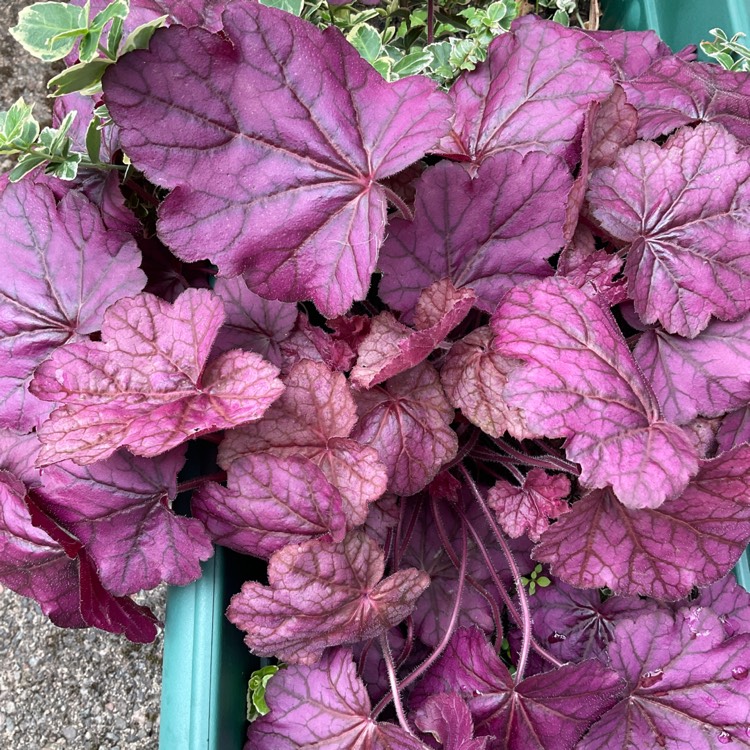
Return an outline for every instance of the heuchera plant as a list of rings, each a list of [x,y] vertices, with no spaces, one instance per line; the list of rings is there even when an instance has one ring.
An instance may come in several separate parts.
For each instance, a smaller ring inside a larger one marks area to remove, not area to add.
[[[99,78],[56,100],[55,121],[44,139],[22,102],[0,121],[6,152],[26,153],[25,166],[0,182],[0,582],[37,602],[58,626],[102,628],[140,642],[155,638],[158,622],[130,596],[164,581],[179,586],[195,580],[217,543],[268,562],[267,583],[247,581],[226,612],[253,652],[285,663],[257,680],[247,747],[253,750],[333,749],[563,750],[750,747],[750,597],[729,574],[750,539],[750,75],[695,61],[692,49],[673,54],[652,32],[587,32],[524,15],[490,44],[486,59],[444,91],[427,76],[388,81],[338,32],[249,0],[132,0],[131,4],[72,3],[48,55],[68,58],[67,88],[99,58]],[[171,511],[176,494],[193,489],[191,518]],[[184,471],[187,445],[210,469]],[[21,24],[18,38],[48,49]]]

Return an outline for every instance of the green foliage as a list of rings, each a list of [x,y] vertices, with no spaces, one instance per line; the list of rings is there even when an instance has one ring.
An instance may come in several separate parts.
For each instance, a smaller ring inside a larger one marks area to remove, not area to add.
[[[266,690],[268,683],[281,667],[277,665],[268,665],[252,673],[248,683],[247,702],[247,721],[252,722],[269,712],[269,708],[266,702],[265,697]]]
[[[528,592],[530,596],[534,595],[537,587],[545,588],[551,584],[551,580],[547,576],[541,575],[543,569],[541,564],[537,564],[529,576],[522,576],[521,579],[523,586],[528,588]]]
[[[750,72],[750,49],[739,41],[746,36],[742,33],[738,33],[730,38],[721,28],[713,28],[710,32],[713,37],[712,41],[703,41],[700,45],[702,51],[708,56],[715,59],[721,66],[729,70],[736,71]]]

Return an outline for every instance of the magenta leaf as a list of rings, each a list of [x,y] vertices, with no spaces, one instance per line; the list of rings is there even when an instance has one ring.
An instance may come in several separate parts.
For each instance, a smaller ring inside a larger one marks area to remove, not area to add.
[[[454,457],[458,448],[458,440],[450,425],[454,417],[454,410],[447,401],[434,368],[427,362],[391,379],[381,386],[355,395],[360,420],[352,433],[352,438],[376,449],[381,461],[386,467],[388,475],[388,489],[398,495],[409,496],[424,488],[437,474],[442,465]]]
[[[618,80],[625,81],[638,77],[651,67],[657,60],[672,56],[671,50],[666,43],[662,41],[654,31],[599,30],[587,32],[589,36],[597,41],[607,53],[615,64]]]
[[[515,685],[507,668],[481,631],[473,628],[457,630],[439,663],[435,664],[418,686],[414,698],[419,704],[431,693],[452,692],[464,698],[474,720],[477,735],[494,735],[497,746],[511,750],[572,750],[589,725],[615,703],[624,686],[618,675],[593,660],[563,667],[528,678]]]
[[[724,576],[737,561],[750,540],[750,446],[743,445],[714,459],[701,462],[700,471],[680,497],[666,502],[657,509],[632,510],[622,505],[607,491],[593,492],[573,505],[572,510],[548,529],[533,553],[534,558],[550,565],[552,574],[577,587],[588,588],[608,587],[620,594],[645,595],[663,599],[677,599],[689,593],[694,586],[706,586]]]
[[[665,499],[678,497],[698,468],[695,448],[682,430],[662,420],[658,405],[607,308],[602,308],[587,290],[577,288],[563,278],[555,277],[512,289],[497,310],[492,321],[496,349],[505,357],[522,359],[525,364],[510,371],[504,394],[510,405],[521,409],[530,431],[546,437],[566,437],[567,456],[582,465],[581,481],[590,488],[612,486],[618,498],[631,508],[658,507]]]
[[[598,658],[605,652],[614,632],[615,625],[622,619],[631,619],[646,611],[652,611],[657,608],[657,603],[634,596],[611,596],[603,600],[598,590],[582,590],[568,585],[561,581],[554,581],[550,586],[537,588],[534,596],[529,597],[533,620],[533,632],[541,644],[561,660],[576,662],[591,658]]]
[[[750,635],[744,634],[727,640],[717,616],[707,608],[681,610],[674,618],[666,612],[653,612],[618,624],[609,651],[609,662],[628,682],[628,694],[594,725],[578,747],[582,750],[624,750],[628,748],[648,748],[718,750],[729,744],[739,747],[750,747],[747,718],[750,713],[748,686],[750,679]]]
[[[314,540],[284,547],[271,556],[268,569],[269,587],[251,581],[243,584],[241,591],[233,597],[227,612],[228,619],[246,633],[245,642],[252,651],[261,656],[275,656],[292,664],[312,664],[318,661],[327,646],[352,643],[377,636],[400,622],[413,611],[417,599],[429,584],[428,575],[414,569],[403,569],[384,579],[384,555],[377,543],[361,531],[353,531],[338,543]]]
[[[684,61],[678,56],[670,56],[658,60],[640,76],[624,84],[629,101],[638,111],[638,137],[651,140],[682,126],[708,122],[722,125],[727,131],[746,144],[750,144],[750,82],[746,74],[722,69],[719,65]]]
[[[592,174],[588,196],[591,214],[607,233],[629,245],[625,271],[636,310],[645,323],[660,322],[668,332],[693,337],[706,327],[712,314],[723,320],[735,319],[750,309],[750,254],[747,249],[750,238],[750,165],[746,153],[737,140],[720,126],[703,125],[693,129],[685,128],[677,132],[662,146],[649,142],[639,142],[621,151],[613,167],[602,167]]]
[[[533,541],[538,542],[541,535],[548,526],[550,518],[558,518],[570,509],[564,499],[571,491],[570,479],[561,474],[551,475],[541,469],[535,468],[528,473],[522,486],[516,486],[505,480],[498,480],[488,493],[487,502],[495,512],[502,528],[513,539],[525,534]]]
[[[389,224],[389,235],[383,246],[379,264],[384,274],[378,293],[391,307],[412,316],[423,288],[447,275],[457,288],[469,287],[477,293],[477,306],[491,313],[507,290],[529,278],[551,275],[553,271],[547,260],[564,245],[562,230],[565,217],[565,200],[573,182],[569,172],[560,160],[537,152],[524,156],[514,151],[506,151],[484,160],[474,179],[463,166],[445,161],[425,171],[418,181],[414,222],[394,218]]]
[[[308,316],[304,313],[300,312],[290,336],[280,345],[282,357],[282,371],[289,372],[295,364],[305,359],[324,363],[332,370],[343,372],[349,371],[356,360],[356,352],[349,342],[335,337],[323,329],[310,323]]]
[[[466,702],[457,694],[445,693],[439,693],[428,698],[413,715],[414,723],[421,732],[431,734],[441,745],[446,750],[487,750],[487,743],[495,738],[487,736],[475,739],[473,721]]]
[[[383,312],[373,319],[369,333],[361,342],[357,362],[351,373],[351,381],[358,387],[369,388],[413,367],[426,359],[445,338],[468,314],[477,298],[470,289],[456,289],[449,279],[443,279],[432,284],[422,292],[417,303],[415,318],[416,331],[398,322],[390,312]]]
[[[315,747],[323,750],[427,750],[426,746],[394,724],[374,721],[370,718],[371,702],[362,680],[358,676],[350,649],[331,649],[325,653],[320,662],[313,666],[289,666],[278,672],[269,682],[265,697],[271,712],[250,724],[245,750],[302,750]]]
[[[427,78],[411,77],[387,84],[334,27],[322,31],[293,15],[257,4],[233,4],[223,14],[224,36],[211,35],[200,29],[172,28],[156,32],[148,51],[134,52],[108,71],[104,81],[105,100],[122,132],[123,148],[154,184],[174,189],[160,209],[159,235],[184,260],[212,259],[223,275],[245,274],[251,289],[262,296],[287,301],[311,299],[329,318],[345,312],[354,300],[365,298],[383,237],[386,217],[386,190],[376,182],[415,162],[447,132],[451,103]]]
[[[531,16],[525,16],[513,23],[510,34],[501,35],[490,44],[486,62],[480,63],[474,71],[464,73],[449,91],[456,104],[456,117],[451,135],[442,140],[440,151],[448,155],[480,162],[500,149],[513,149],[523,153],[540,150],[569,158],[581,131],[587,103],[605,99],[614,87],[612,64],[599,44],[579,31]]]
[[[321,470],[311,460],[298,456],[279,457],[263,453],[244,455],[233,461],[228,470],[228,488],[213,482],[205,483],[191,498],[192,514],[202,522],[215,542],[245,554],[267,559],[274,552],[288,544],[293,544],[326,534],[334,541],[339,542],[345,537],[346,517],[343,512],[341,495],[329,482]]]
[[[31,388],[35,396],[61,403],[39,432],[44,446],[39,457],[40,466],[69,459],[84,465],[107,458],[123,445],[138,455],[154,457],[198,435],[258,419],[282,391],[277,369],[254,353],[233,351],[223,354],[204,368],[213,342],[223,321],[222,302],[209,291],[190,289],[171,304],[149,294],[121,300],[107,310],[102,328],[102,342],[73,343],[61,348],[38,369]]]
[[[271,453],[282,458],[294,456],[306,457],[318,465],[327,479],[341,494],[349,528],[362,524],[367,516],[369,503],[378,498],[386,489],[387,475],[376,450],[351,435],[357,421],[356,405],[344,374],[332,372],[325,364],[304,360],[294,365],[285,379],[286,390],[261,421],[229,432],[219,450],[219,464],[228,469],[239,456],[255,453]]]
[[[721,451],[727,451],[734,447],[744,443],[750,442],[750,405],[729,413],[722,421],[717,432],[716,437],[719,447]]]
[[[736,576],[730,573],[712,585],[699,591],[697,596],[691,604],[696,607],[708,607],[718,616],[728,638],[741,633],[750,634],[750,593],[737,583]]]
[[[217,355],[233,349],[243,349],[256,352],[278,367],[282,364],[281,345],[291,332],[297,318],[296,305],[261,298],[250,290],[241,276],[229,279],[220,278],[215,281],[214,290],[222,300],[226,319],[216,338],[212,354]]]
[[[163,581],[176,585],[184,585],[201,577],[200,561],[208,559],[213,553],[210,539],[200,522],[173,514],[170,505],[176,494],[176,476],[184,461],[184,450],[176,449],[154,459],[137,458],[123,451],[104,461],[83,468],[69,461],[44,469],[43,484],[36,497],[37,504],[84,545],[103,585],[115,596],[123,596],[154,587]]]
[[[499,437],[506,431],[520,439],[530,436],[526,427],[521,411],[507,404],[503,398],[508,372],[519,362],[508,359],[497,352],[491,345],[492,334],[488,325],[476,329],[452,346],[440,371],[440,379],[448,399],[454,407],[460,409],[465,417],[489,435]]]
[[[28,431],[48,414],[51,407],[30,394],[27,387],[36,368],[61,345],[100,329],[105,309],[119,299],[139,292],[145,284],[145,276],[139,268],[140,253],[132,238],[122,232],[106,230],[98,209],[80,194],[71,192],[57,204],[50,189],[27,180],[7,186],[0,198],[0,250],[6,262],[0,282],[0,426]]]

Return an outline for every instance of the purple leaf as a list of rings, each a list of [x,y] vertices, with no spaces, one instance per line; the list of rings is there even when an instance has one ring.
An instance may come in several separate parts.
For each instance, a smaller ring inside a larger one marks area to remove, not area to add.
[[[515,686],[508,670],[481,632],[476,629],[459,629],[453,637],[443,656],[416,688],[414,699],[419,703],[431,693],[453,692],[464,698],[473,717],[477,735],[495,735],[497,746],[511,750],[572,750],[590,724],[615,703],[623,687],[618,675],[593,660],[574,665],[569,665],[525,679]]]
[[[289,372],[295,364],[305,359],[325,363],[330,369],[341,372],[348,372],[356,359],[356,352],[347,341],[336,338],[321,328],[310,323],[308,316],[300,311],[293,330],[289,337],[281,344],[282,364],[282,371]]]
[[[309,459],[297,456],[277,457],[272,454],[250,454],[239,457],[228,468],[228,488],[213,482],[205,483],[191,499],[192,514],[202,522],[215,542],[245,554],[267,559],[274,552],[288,544],[293,544],[326,534],[334,541],[339,542],[344,538],[347,520],[343,511],[341,495],[329,482],[319,468]]]
[[[173,514],[169,507],[176,494],[177,473],[184,463],[184,450],[177,449],[155,459],[138,458],[121,451],[107,460],[88,467],[81,467],[70,461],[46,468],[43,474],[43,486],[37,494],[36,503],[84,545],[103,585],[114,595],[122,596],[153,588],[163,581],[176,585],[184,585],[201,577],[200,561],[208,559],[213,553],[211,542],[200,522]]]
[[[487,743],[495,738],[485,736],[474,740],[474,728],[472,718],[465,701],[456,694],[441,693],[429,697],[414,714],[414,723],[421,732],[431,734],[441,745],[446,750],[487,750]]]
[[[631,31],[617,30],[611,31],[599,30],[586,32],[589,36],[600,44],[615,64],[618,80],[625,81],[635,78],[643,73],[657,61],[663,58],[672,56],[671,49],[658,36],[654,31]]]
[[[325,364],[304,360],[294,365],[285,380],[286,390],[261,421],[230,432],[221,443],[218,462],[227,470],[239,456],[255,453],[271,453],[282,458],[297,456],[306,457],[319,466],[327,479],[341,494],[345,514],[350,528],[361,525],[367,516],[369,503],[378,498],[386,489],[387,475],[376,450],[350,435],[357,421],[356,405],[344,374],[332,372]]]
[[[632,510],[622,505],[607,491],[593,492],[573,505],[572,510],[547,530],[533,553],[535,559],[550,565],[552,574],[579,588],[610,587],[615,593],[650,596],[663,599],[677,599],[689,593],[693,587],[711,584],[726,574],[737,561],[750,540],[750,446],[743,445],[712,460],[701,462],[700,471],[680,497],[666,502],[658,509]]]
[[[211,259],[225,276],[245,272],[250,288],[264,297],[289,301],[311,299],[329,318],[345,312],[354,300],[365,298],[385,230],[386,193],[376,181],[396,173],[424,155],[447,131],[451,103],[427,78],[411,77],[387,84],[334,27],[323,32],[290,14],[258,4],[232,4],[223,14],[224,36],[213,36],[200,29],[172,28],[156,32],[148,51],[134,52],[108,71],[104,82],[105,100],[122,132],[123,146],[133,161],[155,184],[174,189],[160,209],[159,235],[184,260]]]
[[[718,65],[685,61],[676,55],[658,60],[640,76],[624,84],[629,101],[638,111],[638,137],[645,139],[652,139],[685,125],[694,125],[702,122],[720,124],[730,133],[746,144],[750,144],[750,81],[746,73],[724,70]]]
[[[64,404],[54,411],[39,433],[44,446],[39,457],[40,465],[71,459],[82,465],[107,458],[123,445],[138,455],[154,457],[198,435],[258,419],[282,391],[277,369],[254,353],[232,351],[220,356],[204,368],[211,346],[224,318],[220,300],[207,290],[187,290],[172,305],[148,293],[119,301],[107,310],[102,328],[102,342],[74,343],[60,349],[38,369],[31,388],[35,396]]]
[[[690,339],[670,335],[660,330],[648,330],[642,334],[634,350],[634,355],[660,402],[665,418],[678,424],[688,423],[698,415],[717,417],[750,401],[750,314],[730,323],[713,320],[697,337]]]
[[[728,638],[741,633],[750,634],[750,593],[737,583],[735,575],[730,573],[712,585],[699,591],[697,596],[691,604],[696,607],[708,607],[719,617]]]
[[[450,426],[455,412],[446,399],[435,370],[429,363],[422,363],[416,367],[391,379],[386,383],[371,390],[355,394],[360,419],[352,434],[352,438],[376,449],[381,461],[386,467],[388,475],[388,489],[398,495],[409,496],[424,488],[437,474],[442,465],[454,457],[458,449],[458,439]]]
[[[664,748],[668,750],[719,750],[730,743],[737,747],[750,747],[747,718],[750,713],[748,686],[750,679],[750,635],[744,634],[727,641],[717,616],[708,609],[683,610],[673,618],[666,612],[652,613],[618,623],[609,652],[610,665],[625,677],[628,683],[628,694],[594,725],[578,747],[582,750],[623,750],[631,748]]]
[[[538,542],[541,535],[548,526],[550,518],[557,518],[570,510],[564,499],[571,491],[570,480],[562,474],[550,475],[541,469],[532,469],[525,478],[523,485],[519,487],[501,479],[488,491],[487,502],[494,511],[505,533],[512,538],[517,538],[525,534],[533,541]]]
[[[256,352],[278,367],[282,364],[281,345],[291,332],[297,318],[297,311],[295,305],[262,298],[250,291],[241,276],[229,279],[218,278],[213,289],[223,302],[226,319],[216,338],[212,354],[217,355],[233,349],[242,349]]]
[[[525,279],[552,275],[552,268],[546,260],[563,246],[564,203],[573,182],[569,172],[559,159],[540,153],[530,153],[524,156],[514,151],[506,151],[484,161],[474,177],[461,165],[445,161],[425,171],[418,181],[414,222],[394,218],[389,224],[389,235],[383,247],[379,264],[383,274],[378,293],[392,308],[406,313],[406,320],[412,319],[421,290],[447,275],[457,288],[469,287],[477,293],[477,306],[491,313],[505,292]]]
[[[721,451],[727,451],[741,444],[750,442],[750,406],[746,406],[730,413],[723,419],[716,435],[717,442]]]
[[[675,134],[662,146],[648,142],[639,142],[621,151],[613,167],[602,167],[592,174],[588,196],[591,214],[610,235],[628,244],[629,248],[625,271],[637,313],[645,323],[660,322],[668,332],[693,337],[706,327],[712,314],[723,320],[735,319],[750,309],[750,165],[747,155],[736,139],[718,125],[703,125],[693,129],[685,128]]]
[[[441,141],[440,152],[454,157],[480,162],[499,150],[512,149],[523,153],[540,150],[570,159],[583,125],[584,113],[589,102],[604,100],[614,87],[612,63],[599,44],[579,31],[531,16],[526,16],[513,23],[510,34],[502,34],[490,44],[486,62],[480,63],[474,71],[465,73],[456,81],[450,92],[457,108],[452,134]]]
[[[71,192],[57,205],[51,191],[43,185],[23,181],[7,186],[0,198],[0,250],[6,262],[0,283],[0,426],[28,430],[44,418],[52,408],[28,393],[27,386],[38,365],[67,341],[78,339],[101,328],[104,310],[119,299],[139,292],[145,284],[145,276],[139,269],[140,253],[132,238],[123,233],[105,230],[99,211],[82,195]]]
[[[448,278],[432,284],[422,292],[417,303],[415,318],[416,332],[398,322],[390,312],[383,312],[373,319],[369,333],[361,343],[356,364],[351,373],[350,378],[354,385],[363,388],[369,388],[413,367],[426,359],[455,327],[467,316],[477,298],[470,289],[456,289]]]
[[[582,590],[568,585],[561,581],[555,581],[547,587],[537,587],[535,594],[528,599],[532,610],[533,632],[541,644],[561,660],[576,662],[602,655],[612,638],[615,626],[621,619],[632,619],[644,612],[656,609],[657,603],[634,596],[611,596],[603,601],[598,590]]]
[[[422,743],[393,724],[373,721],[370,717],[371,703],[364,685],[359,677],[350,650],[333,649],[325,653],[320,663],[313,666],[289,666],[278,672],[269,683],[265,697],[271,712],[250,724],[245,750],[301,750],[314,747],[325,750],[428,750]]]
[[[491,345],[492,334],[488,325],[476,329],[452,346],[440,371],[440,379],[448,399],[455,408],[460,409],[465,417],[489,435],[499,437],[506,431],[517,438],[522,439],[529,436],[521,411],[512,407],[505,402],[503,395],[508,373],[517,362],[500,355]]]
[[[378,544],[361,531],[353,531],[338,543],[315,540],[284,547],[271,556],[268,569],[269,587],[251,581],[243,584],[241,591],[232,598],[227,614],[228,620],[246,632],[245,642],[252,651],[261,656],[274,656],[292,664],[312,664],[318,661],[326,647],[355,642],[377,636],[400,622],[413,611],[416,601],[429,584],[428,575],[414,569],[403,569],[384,579],[384,555]]]
[[[678,497],[698,468],[695,448],[682,430],[661,420],[658,403],[643,378],[608,309],[602,308],[586,290],[578,289],[564,278],[556,277],[512,289],[496,312],[492,322],[496,348],[505,357],[522,359],[525,363],[509,372],[505,396],[510,405],[521,409],[530,431],[540,436],[565,437],[567,457],[582,464],[581,480],[587,487],[613,486],[616,496],[630,508],[658,507],[665,499]]]

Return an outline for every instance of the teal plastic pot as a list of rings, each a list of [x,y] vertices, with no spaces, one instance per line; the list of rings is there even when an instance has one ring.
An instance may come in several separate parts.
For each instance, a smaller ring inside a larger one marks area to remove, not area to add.
[[[252,656],[244,645],[241,633],[225,619],[224,612],[232,595],[239,590],[243,581],[262,578],[264,572],[256,562],[218,547],[215,557],[203,565],[203,578],[186,587],[171,587],[168,593],[165,630],[160,733],[160,750],[242,750],[246,735],[245,706],[247,683],[251,672],[262,666],[261,660]],[[750,35],[750,0],[601,0],[604,9],[603,28],[654,29],[675,50],[708,38],[710,29],[719,26],[730,34],[743,31]],[[738,581],[750,592],[750,558],[746,551],[735,569]]]

